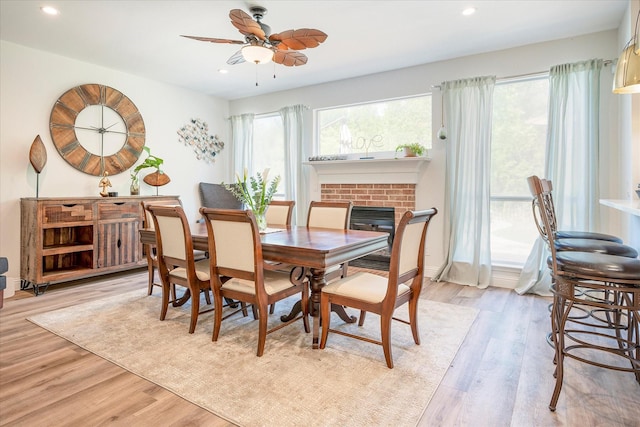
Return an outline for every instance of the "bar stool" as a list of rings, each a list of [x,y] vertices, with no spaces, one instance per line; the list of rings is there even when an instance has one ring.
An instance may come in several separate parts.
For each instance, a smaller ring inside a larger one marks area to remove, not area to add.
[[[573,251],[590,252],[634,258],[638,258],[638,252],[635,248],[622,244],[622,239],[606,234],[583,231],[558,231],[554,204],[552,194],[552,186],[551,181],[535,177],[539,183],[541,191],[540,195],[544,200],[546,209],[545,210],[549,220],[549,228],[554,236],[554,246],[557,251]],[[534,216],[538,230],[545,240],[549,240],[545,237],[545,230],[539,225],[543,222],[536,217],[538,211],[537,200],[534,196],[532,203]]]
[[[564,365],[565,358],[571,358],[592,365],[624,372],[632,372],[640,384],[640,259],[591,252],[571,251],[558,251],[555,244],[556,236],[552,229],[550,214],[553,210],[541,181],[537,176],[528,177],[529,187],[535,199],[534,208],[537,212],[534,218],[543,238],[547,241],[551,254],[547,262],[551,270],[553,302],[551,313],[551,340],[555,353],[554,357],[556,382],[549,406],[551,411],[555,411],[563,383]]]

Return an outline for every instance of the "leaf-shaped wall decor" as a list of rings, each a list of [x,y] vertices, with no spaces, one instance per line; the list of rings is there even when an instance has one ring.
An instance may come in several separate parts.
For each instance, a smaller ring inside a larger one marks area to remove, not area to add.
[[[45,147],[41,139],[40,135],[37,135],[32,144],[30,149],[29,156],[30,162],[35,171],[39,174],[43,169],[46,164],[47,160],[47,152]]]

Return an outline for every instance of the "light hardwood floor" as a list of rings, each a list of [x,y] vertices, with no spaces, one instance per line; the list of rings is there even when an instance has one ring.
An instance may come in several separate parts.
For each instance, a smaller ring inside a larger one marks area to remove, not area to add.
[[[513,291],[497,288],[479,289],[447,283],[428,283],[423,292],[424,298],[447,303],[478,308],[480,313],[419,423],[425,426],[640,426],[640,386],[631,374],[599,368],[571,360],[567,361],[565,382],[556,412],[549,412],[548,405],[554,384],[552,350],[544,340],[549,328],[548,298],[518,295]],[[43,296],[34,297],[30,292],[18,291],[0,311],[0,426],[97,426],[107,424],[135,426],[229,426],[228,422],[154,384],[92,354],[26,320],[30,315],[86,302],[146,286],[146,270],[50,287]]]

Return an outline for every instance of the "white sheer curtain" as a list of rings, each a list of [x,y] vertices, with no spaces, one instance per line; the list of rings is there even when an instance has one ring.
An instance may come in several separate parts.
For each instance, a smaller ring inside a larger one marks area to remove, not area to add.
[[[448,136],[447,147],[447,167],[445,185],[445,245],[446,261],[433,279],[486,288],[489,284],[491,275],[490,240],[490,150],[492,119],[492,104],[495,75],[447,82],[442,85],[444,103],[446,110]]]
[[[242,174],[245,167],[249,168],[252,163],[253,149],[253,122],[255,115],[250,113],[230,117],[231,129],[231,162],[232,170],[230,171],[228,180],[235,183],[235,173]]]
[[[572,230],[593,230],[598,222],[598,188],[599,170],[598,163],[599,141],[599,112],[600,74],[603,64],[603,60],[595,59],[576,63],[555,66],[550,69],[549,94],[549,113],[545,172],[546,178],[552,180],[554,201],[559,229]],[[540,237],[536,242],[522,271],[516,291],[521,294],[528,292],[544,295],[549,295],[550,278],[546,261],[549,253]]]
[[[308,151],[304,139],[304,113],[307,107],[299,105],[285,107],[279,110],[281,116],[283,121],[284,131],[285,163],[285,198],[291,200],[296,200],[296,205],[292,219],[292,224],[297,224],[297,218],[302,218],[306,210],[309,203],[308,196],[308,172],[304,169],[302,164],[308,157]]]

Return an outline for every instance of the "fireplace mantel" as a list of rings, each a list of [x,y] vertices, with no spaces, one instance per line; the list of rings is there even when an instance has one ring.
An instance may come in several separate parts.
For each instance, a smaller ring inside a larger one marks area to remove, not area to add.
[[[302,164],[311,166],[316,170],[319,184],[341,184],[345,183],[356,184],[366,183],[371,184],[417,184],[420,178],[422,166],[432,159],[426,157],[408,157],[404,158],[367,159],[347,160],[311,161]]]

